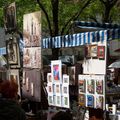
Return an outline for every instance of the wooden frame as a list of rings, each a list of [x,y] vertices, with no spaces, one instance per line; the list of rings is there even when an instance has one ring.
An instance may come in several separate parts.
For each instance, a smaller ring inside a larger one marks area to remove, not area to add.
[[[11,65],[15,65],[20,67],[20,58],[19,54],[20,56],[19,50],[18,41],[16,37],[13,37],[9,38],[9,39],[6,43],[6,48],[7,54],[8,64]]]

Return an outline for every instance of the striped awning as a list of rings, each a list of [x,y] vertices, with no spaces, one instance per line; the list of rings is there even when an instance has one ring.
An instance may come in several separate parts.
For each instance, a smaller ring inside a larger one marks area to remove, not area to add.
[[[120,29],[111,29],[107,30],[103,30],[92,32],[79,33],[70,35],[66,35],[49,38],[46,38],[42,40],[42,48],[57,48],[70,47],[74,47],[87,44],[90,44],[94,42],[97,42],[102,41],[100,42],[111,40],[120,38]]]
[[[82,26],[87,27],[94,27],[108,29],[120,29],[120,25],[108,23],[101,24],[103,23],[90,22],[80,21],[76,21],[75,20],[74,25],[80,27]]]

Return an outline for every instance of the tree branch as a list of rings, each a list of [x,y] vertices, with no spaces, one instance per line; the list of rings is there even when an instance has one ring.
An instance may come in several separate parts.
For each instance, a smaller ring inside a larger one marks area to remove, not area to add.
[[[61,35],[63,35],[65,29],[71,21],[75,21],[83,11],[90,3],[92,0],[88,0],[85,4],[79,11],[80,12],[77,12],[68,20],[64,26],[61,31]]]

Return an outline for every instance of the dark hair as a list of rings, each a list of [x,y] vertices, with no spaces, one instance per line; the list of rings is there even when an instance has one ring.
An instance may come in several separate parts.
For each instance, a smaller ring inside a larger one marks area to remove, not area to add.
[[[4,80],[0,85],[0,92],[2,95],[2,97],[7,98],[11,98],[12,99],[16,97],[18,91],[18,87],[17,83],[16,83],[12,80]]]
[[[72,115],[70,113],[61,111],[57,113],[52,117],[52,120],[73,120]]]

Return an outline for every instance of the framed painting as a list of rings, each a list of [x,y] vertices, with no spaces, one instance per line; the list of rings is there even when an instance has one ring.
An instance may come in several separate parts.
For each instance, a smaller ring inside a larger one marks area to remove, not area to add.
[[[54,83],[62,83],[62,64],[61,60],[54,60],[56,61],[51,61],[51,67],[52,79]]]
[[[57,94],[56,99],[56,106],[61,107],[61,96],[60,95],[58,96]]]
[[[87,80],[87,92],[93,94],[95,93],[95,83],[94,79],[89,79],[91,80]]]
[[[103,96],[96,96],[96,108],[104,109],[103,108]]]
[[[80,106],[85,106],[86,104],[85,105],[86,98],[85,94],[79,94],[79,101],[78,101]]]
[[[96,93],[99,94],[103,94],[103,80],[96,80]]]
[[[105,57],[105,46],[98,46],[98,50],[97,51],[98,57],[99,59],[103,59],[104,61]]]
[[[12,3],[4,7],[4,25],[6,32],[10,32],[9,33],[16,30],[17,28],[16,14],[16,6],[15,2]]]
[[[88,95],[86,96],[87,98],[86,103],[87,101],[87,107],[94,107],[94,96],[92,95]]]
[[[70,108],[69,96],[63,96],[62,98],[63,100],[62,101],[63,103],[62,104],[64,108]]]
[[[69,85],[62,85],[62,94],[64,95],[68,95],[69,93]]]
[[[79,90],[79,92],[85,92],[86,90],[85,84],[86,86],[85,82],[86,84],[86,80],[84,78],[83,80],[79,80],[78,83],[79,88],[78,86]]]
[[[52,95],[48,95],[48,103],[49,105],[53,105],[53,96]]]
[[[20,56],[18,55],[20,55],[19,51],[20,53],[17,39],[18,38],[12,37],[11,38],[10,37],[8,41],[6,41],[6,49],[7,53],[8,63],[10,65],[16,65],[20,64]]]
[[[69,85],[69,76],[67,74],[63,74],[63,84],[65,84]]]
[[[47,81],[48,83],[52,83],[52,80],[51,73],[47,73]]]
[[[97,58],[98,57],[97,54],[97,45],[91,45],[90,48],[90,57]]]
[[[55,93],[56,95],[59,94],[57,95],[61,94],[61,90],[60,86],[61,88],[60,84],[55,84]]]

